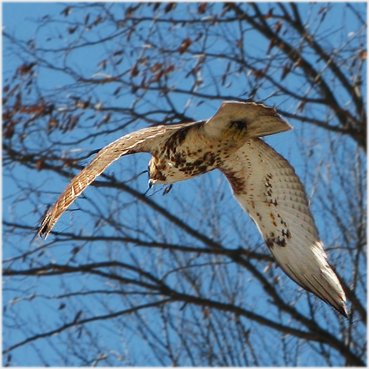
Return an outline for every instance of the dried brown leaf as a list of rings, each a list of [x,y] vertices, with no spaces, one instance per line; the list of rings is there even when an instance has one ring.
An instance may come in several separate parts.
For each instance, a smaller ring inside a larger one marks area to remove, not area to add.
[[[204,14],[206,10],[207,4],[208,3],[205,2],[201,3],[198,7],[198,13],[200,14]]]
[[[157,63],[152,67],[152,71],[155,72],[160,69],[164,66],[164,63]]]
[[[174,65],[170,65],[169,67],[164,70],[164,74],[167,74],[175,70],[175,69]]]
[[[75,27],[69,27],[67,30],[69,34],[72,34],[77,30],[78,26],[77,24]]]
[[[23,75],[31,72],[33,67],[37,64],[35,63],[26,63],[21,66],[17,68],[17,72],[18,72]]]
[[[104,19],[100,16],[99,16],[94,20],[93,24],[96,25],[102,22],[103,20]]]
[[[111,116],[111,112],[109,112],[103,117],[102,122],[102,123],[106,123],[110,120]]]
[[[283,22],[282,24],[281,20],[279,23],[278,21],[275,25],[275,32],[278,34],[280,31],[282,27]]]
[[[176,5],[177,7],[177,3],[175,2],[170,2],[165,6],[164,11],[166,14],[172,10],[175,9]]]
[[[42,170],[43,168],[44,161],[43,159],[39,159],[36,163],[36,167],[38,171]]]
[[[273,36],[273,38],[271,38],[268,48],[267,53],[267,56],[275,45],[276,47],[276,40]]]
[[[272,17],[273,17],[273,9],[275,8],[271,8],[268,12],[264,17],[264,19],[268,19]]]
[[[186,38],[182,43],[180,47],[178,48],[178,52],[181,54],[185,53],[188,49],[192,43],[191,39],[190,38]]]
[[[63,14],[65,17],[69,15],[72,11],[70,6],[68,6],[59,14]]]
[[[138,75],[139,73],[138,67],[137,64],[137,62],[132,68],[130,72],[131,76],[134,77]]]
[[[288,63],[285,64],[283,68],[283,71],[281,76],[281,80],[282,80],[290,73],[292,66],[292,64],[288,62]]]
[[[359,58],[363,60],[366,60],[367,58],[367,50],[362,50],[359,54]]]
[[[5,139],[9,139],[13,137],[15,130],[14,132],[14,127],[15,123],[12,121],[10,121],[6,126],[5,130],[4,128],[3,131],[3,135]]]

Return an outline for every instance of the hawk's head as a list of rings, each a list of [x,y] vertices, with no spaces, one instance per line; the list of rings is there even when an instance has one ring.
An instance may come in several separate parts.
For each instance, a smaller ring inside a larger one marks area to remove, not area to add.
[[[261,137],[286,131],[292,129],[290,125],[278,115],[275,108],[267,107],[264,104],[251,102],[240,102],[230,101],[222,104],[217,113],[204,124],[204,128],[207,135],[221,140],[227,137],[233,137],[237,141],[243,138],[250,138]]]

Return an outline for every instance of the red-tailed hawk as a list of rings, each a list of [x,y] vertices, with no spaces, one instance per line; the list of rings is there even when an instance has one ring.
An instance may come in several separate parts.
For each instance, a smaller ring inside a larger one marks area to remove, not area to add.
[[[217,113],[211,118],[205,121],[159,126],[142,129],[122,137],[102,149],[91,162],[74,178],[42,221],[38,234],[47,237],[60,216],[84,190],[98,176],[114,161],[125,155],[141,152],[147,152],[153,155],[149,165],[149,184],[172,184],[218,168],[227,177],[233,190],[234,196],[255,222],[275,260],[285,273],[300,286],[313,293],[347,317],[345,293],[335,273],[329,265],[312,216],[310,212],[304,188],[291,165],[259,137],[290,130],[291,126],[278,115],[275,109],[258,103],[229,101],[223,103]]]

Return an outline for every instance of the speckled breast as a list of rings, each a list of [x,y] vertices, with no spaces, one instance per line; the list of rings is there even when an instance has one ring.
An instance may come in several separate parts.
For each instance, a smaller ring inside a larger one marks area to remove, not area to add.
[[[197,127],[185,127],[177,131],[163,144],[158,153],[154,156],[149,165],[150,171],[150,178],[153,183],[163,183],[168,184],[188,179],[215,169],[220,166],[226,154],[224,144],[221,140],[210,139],[201,133],[201,126]]]

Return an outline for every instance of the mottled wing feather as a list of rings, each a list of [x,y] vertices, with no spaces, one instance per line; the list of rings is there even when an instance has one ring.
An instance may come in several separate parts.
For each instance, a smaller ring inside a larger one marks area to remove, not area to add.
[[[51,209],[42,220],[38,235],[42,235],[46,238],[57,221],[63,213],[86,188],[89,185],[110,165],[119,158],[125,155],[140,152],[148,152],[154,154],[161,142],[178,130],[186,126],[197,124],[197,122],[164,126],[159,126],[142,129],[131,134],[126,135],[118,139],[101,150],[98,153],[88,166],[87,166],[76,176],[72,180]]]
[[[235,197],[255,222],[266,243],[282,270],[292,279],[302,287],[316,295],[324,301],[332,306],[345,316],[348,316],[345,304],[346,299],[339,280],[327,261],[326,256],[310,211],[304,188],[291,166],[286,160],[259,138],[250,140],[234,154],[225,160],[220,170],[227,176],[233,189]]]

